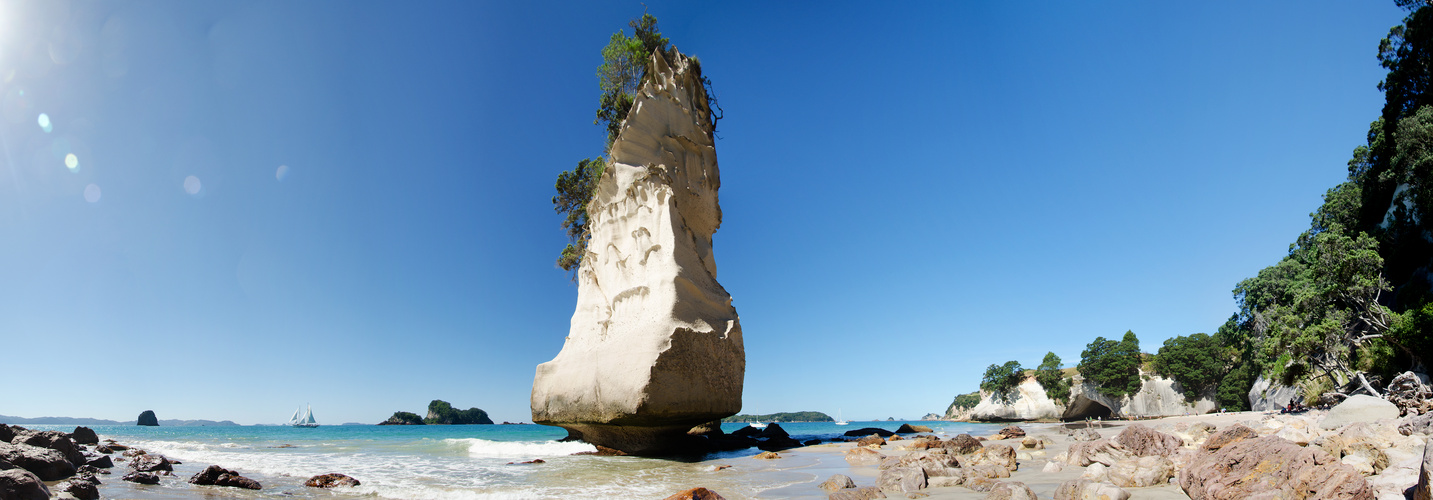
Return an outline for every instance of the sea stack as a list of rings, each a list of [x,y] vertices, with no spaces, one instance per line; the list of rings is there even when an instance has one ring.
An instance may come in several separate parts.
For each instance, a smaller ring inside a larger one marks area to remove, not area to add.
[[[138,416],[137,423],[138,426],[159,426],[159,424],[155,413],[151,410],[145,410]]]
[[[682,451],[689,429],[740,411],[745,365],[742,332],[730,295],[717,281],[711,238],[722,222],[717,193],[720,183],[714,144],[714,122],[697,61],[673,50],[653,53],[650,71],[609,153],[611,160],[588,207],[590,238],[577,275],[578,297],[567,340],[555,359],[537,366],[531,403],[533,422],[564,427],[587,442],[629,454],[652,455]]]

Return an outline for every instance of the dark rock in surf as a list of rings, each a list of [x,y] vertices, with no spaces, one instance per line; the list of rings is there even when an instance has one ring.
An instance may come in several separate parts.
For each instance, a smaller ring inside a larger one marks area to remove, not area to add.
[[[139,472],[131,472],[122,477],[123,481],[141,484],[155,485],[159,484],[159,476],[153,473],[147,472]]]
[[[136,426],[159,426],[158,420],[156,414],[151,410],[145,410],[138,416]]]
[[[97,458],[90,459],[86,465],[102,469],[113,468],[114,464],[110,457],[106,455],[104,455]]]
[[[346,475],[337,473],[330,473],[312,477],[305,482],[305,486],[310,487],[325,488],[361,486],[361,481]]]
[[[879,428],[863,428],[854,430],[846,431],[843,435],[850,437],[863,437],[872,434],[876,434],[882,437],[888,437],[894,435],[895,433],[891,431]]]
[[[191,477],[187,482],[197,485],[207,485],[233,487],[255,490],[259,490],[263,488],[258,482],[240,475],[236,471],[225,469],[216,465],[211,465],[204,470]]]
[[[84,444],[95,445],[99,443],[99,440],[96,433],[89,427],[77,426],[74,431],[69,434],[69,437],[78,444]]]

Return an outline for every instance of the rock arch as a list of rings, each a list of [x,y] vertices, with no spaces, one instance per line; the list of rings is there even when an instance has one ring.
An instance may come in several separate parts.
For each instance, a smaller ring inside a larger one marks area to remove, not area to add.
[[[1114,413],[1111,408],[1100,402],[1091,399],[1082,394],[1076,394],[1071,397],[1072,398],[1061,418],[1066,421],[1075,421],[1090,418],[1110,419]]]

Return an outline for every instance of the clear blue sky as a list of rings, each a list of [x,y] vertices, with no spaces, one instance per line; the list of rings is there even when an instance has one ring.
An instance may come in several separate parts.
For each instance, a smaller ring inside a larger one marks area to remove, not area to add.
[[[603,130],[591,124],[598,93],[594,72],[607,37],[643,11],[640,2],[4,2],[0,5],[0,346],[0,414],[131,419],[146,408],[165,418],[279,422],[306,401],[323,423],[378,422],[397,410],[422,411],[431,398],[487,409],[495,420],[525,421],[534,367],[559,352],[577,290],[553,261],[565,238],[550,204],[556,173],[602,151]],[[1347,159],[1381,109],[1376,44],[1404,15],[1392,2],[1194,2],[679,3],[647,0],[663,31],[681,51],[699,56],[726,113],[718,131],[724,222],[714,241],[720,277],[742,318],[747,351],[746,412],[841,410],[848,419],[911,418],[944,410],[954,395],[975,389],[985,366],[1014,359],[1032,367],[1050,350],[1072,365],[1090,340],[1135,331],[1149,353],[1171,336],[1212,331],[1233,312],[1232,286],[1281,257],[1329,188],[1344,179]]]

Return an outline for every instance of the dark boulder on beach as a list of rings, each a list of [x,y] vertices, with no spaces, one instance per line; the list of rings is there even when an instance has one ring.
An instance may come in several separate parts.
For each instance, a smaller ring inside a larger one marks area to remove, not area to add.
[[[895,432],[895,434],[909,434],[925,432],[933,432],[931,428],[919,425],[915,426],[908,424],[902,424]]]
[[[102,456],[95,458],[89,460],[86,465],[102,469],[109,468],[113,468],[114,464],[110,457],[106,455],[102,455]]]
[[[755,427],[747,426],[730,433],[731,436],[746,437],[756,437],[762,434],[762,430]]]
[[[130,464],[130,467],[137,471],[143,472],[166,471],[174,471],[171,462],[161,455],[153,454],[137,455]]]
[[[25,444],[53,450],[60,452],[75,466],[84,465],[87,461],[79,447],[64,433],[57,431],[42,431],[17,436],[11,443],[16,444]]]
[[[255,490],[259,490],[263,488],[258,482],[240,475],[236,471],[225,469],[216,465],[211,465],[204,470],[191,477],[187,482],[197,485],[208,485],[234,487]]]
[[[0,500],[49,500],[50,492],[39,477],[25,469],[9,469],[0,471]]]
[[[705,436],[709,437],[718,436],[723,436],[724,434],[721,428],[721,421],[719,420],[714,421],[699,425],[694,427],[687,432],[688,435],[693,436]]]
[[[10,442],[15,437],[17,430],[25,430],[19,426],[12,427],[6,424],[0,423],[0,442]]]
[[[854,430],[846,431],[843,435],[850,437],[863,437],[872,434],[876,434],[882,437],[888,437],[894,435],[895,433],[891,431],[879,428],[863,428]]]
[[[73,432],[69,433],[69,437],[77,444],[83,444],[96,445],[99,441],[97,434],[90,428],[81,426],[77,426]]]
[[[100,498],[96,482],[84,479],[72,479],[56,486],[56,490],[63,493],[67,493],[79,500],[96,500]]]
[[[766,451],[778,451],[800,447],[802,446],[801,442],[789,437],[773,437],[760,442],[756,448]]]
[[[758,437],[763,438],[785,438],[790,436],[779,424],[771,423],[766,428],[762,429]]]
[[[136,426],[159,426],[159,423],[156,414],[151,410],[145,410],[138,416]]]
[[[997,439],[1006,439],[1023,438],[1027,433],[1021,428],[1015,425],[1011,425],[1003,428],[999,431]]]
[[[305,486],[309,487],[326,488],[359,486],[362,483],[356,479],[346,475],[337,473],[330,473],[312,477],[305,482]]]
[[[5,462],[21,469],[29,471],[44,481],[57,481],[68,477],[74,474],[77,467],[72,463],[59,451],[25,444],[0,443],[0,462]]]
[[[723,497],[714,491],[704,488],[699,487],[683,491],[663,499],[666,500],[725,500]]]
[[[141,484],[155,485],[159,484],[160,479],[158,475],[150,472],[136,472],[131,472],[122,477],[123,481]]]

